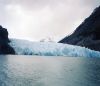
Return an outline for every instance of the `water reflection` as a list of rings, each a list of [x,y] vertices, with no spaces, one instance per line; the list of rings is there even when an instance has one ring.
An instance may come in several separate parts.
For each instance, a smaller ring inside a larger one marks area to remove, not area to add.
[[[78,58],[54,57],[40,57],[32,56],[34,57],[28,56],[0,56],[0,86],[99,86],[100,84],[100,59],[96,58],[97,59],[83,58]]]

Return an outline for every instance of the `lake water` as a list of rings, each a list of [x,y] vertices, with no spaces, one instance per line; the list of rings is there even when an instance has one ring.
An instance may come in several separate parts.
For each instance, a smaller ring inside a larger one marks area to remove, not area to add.
[[[0,86],[100,86],[100,59],[98,58],[77,58],[71,57],[55,57],[31,56],[0,56]]]

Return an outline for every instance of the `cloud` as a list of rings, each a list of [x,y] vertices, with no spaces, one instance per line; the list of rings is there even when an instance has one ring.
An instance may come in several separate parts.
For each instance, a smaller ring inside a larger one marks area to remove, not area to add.
[[[56,40],[59,40],[65,36],[73,32],[78,25],[87,17],[90,15],[94,8],[98,6],[100,3],[100,1],[96,0],[0,0],[0,23],[6,27],[7,27],[9,31],[10,37],[19,38],[26,38],[34,40],[39,40],[43,38],[50,37]]]

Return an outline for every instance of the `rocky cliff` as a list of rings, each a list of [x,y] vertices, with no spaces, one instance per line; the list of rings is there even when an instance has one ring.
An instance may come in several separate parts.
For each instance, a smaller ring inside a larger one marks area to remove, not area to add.
[[[71,35],[66,37],[58,42],[61,43],[65,43],[75,45],[81,46],[89,48],[93,50],[100,51],[100,6],[98,7],[97,7],[89,17],[84,20],[84,22],[82,22],[82,24],[78,27],[76,29]]]
[[[9,44],[10,41],[8,37],[8,33],[7,29],[3,28],[4,27],[0,26],[0,54],[15,54],[15,51],[14,50]]]

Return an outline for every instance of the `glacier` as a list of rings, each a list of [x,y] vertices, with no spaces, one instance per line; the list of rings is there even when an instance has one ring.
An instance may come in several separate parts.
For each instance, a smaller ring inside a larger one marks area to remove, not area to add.
[[[87,48],[83,47],[77,46],[66,44],[59,43],[47,42],[33,42],[25,40],[15,39],[10,39],[11,42],[8,44],[12,47],[13,47],[16,53],[16,55],[32,55],[47,56],[59,56],[74,57],[89,57],[91,58],[100,57],[100,52],[98,51],[91,50]]]

